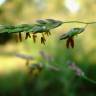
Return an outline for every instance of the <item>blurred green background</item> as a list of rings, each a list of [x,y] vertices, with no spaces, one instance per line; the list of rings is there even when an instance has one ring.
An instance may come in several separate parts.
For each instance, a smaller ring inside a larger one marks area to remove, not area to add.
[[[73,49],[67,49],[66,46],[66,41],[59,41],[58,39],[61,34],[68,31],[70,28],[77,27],[81,27],[85,25],[83,24],[77,24],[73,23],[75,24],[65,24],[53,30],[51,30],[52,35],[51,36],[46,38],[47,40],[45,45],[40,44],[40,34],[38,34],[38,38],[36,44],[34,44],[32,39],[24,40],[21,42],[16,43],[16,36],[13,34],[0,34],[0,96],[96,96],[96,84],[94,84],[77,76],[76,75],[73,71],[68,68],[67,61],[70,60],[76,63],[85,73],[88,77],[96,81],[96,28],[96,24],[90,25],[88,27],[85,31],[85,32],[76,37],[75,38],[75,48]],[[63,21],[67,21],[74,20],[90,22],[92,21],[96,21],[96,0],[0,0],[0,25],[19,24],[24,24],[28,23],[31,24],[35,22],[35,20],[40,19],[54,19]],[[56,72],[44,69],[42,69],[42,71],[38,73],[38,76],[34,76],[34,72],[30,75],[28,72],[29,69],[26,66],[26,59],[19,58],[11,54],[16,53],[21,54],[30,55],[36,58],[35,60],[31,60],[30,63],[31,65],[35,62],[44,62],[45,65],[49,62],[43,58],[41,58],[40,51],[43,51],[50,56],[51,56],[52,61],[48,63],[51,65],[55,65],[63,70],[63,72]]]

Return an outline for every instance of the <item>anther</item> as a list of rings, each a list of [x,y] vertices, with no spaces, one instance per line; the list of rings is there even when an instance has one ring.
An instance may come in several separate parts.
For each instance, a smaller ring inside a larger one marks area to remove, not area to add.
[[[26,35],[25,39],[28,39],[28,37],[31,38],[31,36],[29,32],[27,32]]]

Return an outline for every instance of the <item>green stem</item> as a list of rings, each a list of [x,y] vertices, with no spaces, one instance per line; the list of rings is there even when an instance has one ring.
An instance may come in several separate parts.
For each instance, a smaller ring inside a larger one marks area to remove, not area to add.
[[[94,84],[96,84],[96,81],[91,79],[86,76],[82,76],[84,79]]]
[[[78,21],[65,21],[62,23],[77,23],[88,24],[95,24],[96,22],[96,21],[92,22],[88,22]]]

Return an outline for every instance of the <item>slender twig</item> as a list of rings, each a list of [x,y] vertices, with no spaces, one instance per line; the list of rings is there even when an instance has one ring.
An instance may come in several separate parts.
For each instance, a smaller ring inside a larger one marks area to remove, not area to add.
[[[90,82],[91,83],[96,84],[96,81],[91,79],[86,76],[82,76],[83,78],[84,79]]]
[[[95,24],[96,22],[96,21],[91,22],[87,22],[79,21],[65,21],[62,23],[77,23],[88,24]]]

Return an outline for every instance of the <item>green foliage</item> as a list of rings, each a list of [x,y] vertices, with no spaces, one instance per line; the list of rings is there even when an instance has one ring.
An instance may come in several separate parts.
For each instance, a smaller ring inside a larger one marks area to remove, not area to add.
[[[74,41],[73,37],[81,33],[82,31],[83,33],[86,27],[84,28],[73,28],[66,33],[64,33],[64,34],[60,36],[60,40],[67,39],[66,46],[68,49],[71,45],[72,48],[74,48]]]
[[[83,33],[85,29],[83,28],[72,28],[72,29],[68,31],[68,32],[63,34],[62,36],[61,34],[60,40],[61,40],[75,36],[81,33],[82,31]]]
[[[22,73],[20,77],[21,78],[18,78],[22,84],[17,86],[14,84],[13,88],[14,86],[13,94],[22,94],[19,96],[28,96],[26,95],[33,96],[55,96],[75,96],[79,95],[79,91],[78,93],[75,93],[75,90],[79,90],[80,84],[81,83],[86,81],[91,84],[94,84],[95,86],[96,82],[94,80],[88,79],[90,78],[85,75],[85,71],[84,73],[73,61],[75,61],[73,56],[74,52],[72,54],[72,49],[70,52],[69,48],[67,51],[62,49],[60,49],[61,44],[56,50],[55,48],[56,53],[54,57],[53,56],[54,60],[53,61],[49,60],[51,59],[43,53],[41,55],[43,58],[37,61],[39,62],[30,64],[29,60],[30,62],[29,56],[25,56],[16,54],[16,56],[20,58],[24,58],[27,61],[25,65],[27,65],[28,71],[27,75],[25,75],[21,81]],[[0,27],[0,33],[19,33],[19,38],[22,42],[21,32],[25,32],[26,34],[25,40],[26,39],[30,36],[31,38],[30,33],[32,33],[34,42],[36,42],[36,39],[37,33],[42,33],[41,42],[41,43],[45,44],[45,40],[46,41],[44,36],[45,34],[49,35],[50,34],[50,30],[60,26],[61,25],[67,23],[73,23],[72,21],[64,22],[56,20],[50,19],[47,19],[43,20],[37,20],[35,24],[30,24],[12,25],[11,26],[9,25],[6,26],[2,25]],[[86,26],[84,27],[78,28],[78,27],[70,29],[68,32],[60,36],[59,40],[67,39],[66,46],[67,48],[71,47],[74,48],[74,36],[75,36],[85,31]],[[4,81],[4,83],[7,87],[3,90],[3,93],[7,94],[6,92],[12,93],[9,91],[12,90],[6,83],[6,81]],[[86,25],[96,23],[96,22],[87,23],[85,22],[73,21],[76,23],[82,23]],[[36,73],[34,73],[35,70],[39,71]],[[71,62],[65,62],[69,60],[71,60]],[[13,79],[13,82],[17,82],[19,80],[14,81]],[[31,57],[32,61],[34,58]],[[20,88],[19,91],[16,89]],[[77,80],[78,80],[78,82],[74,82]],[[14,93],[17,91],[19,93]],[[87,85],[84,82],[85,86]],[[84,85],[80,86],[83,87],[83,86]],[[62,52],[64,51],[65,53]],[[84,61],[83,64],[85,63]],[[59,43],[58,44],[59,46]],[[10,78],[9,79],[10,81]],[[83,92],[82,93],[83,95]]]
[[[14,25],[15,26],[11,25],[6,25],[8,26],[4,25],[1,25],[0,28],[0,33],[7,33],[5,32],[9,33],[13,33],[26,32],[35,33],[39,33],[48,32],[48,31],[61,25],[62,23],[63,22],[51,19],[47,19],[45,20],[37,20],[36,24],[28,24]]]
[[[86,26],[81,28],[74,28],[70,29],[67,33],[64,33],[64,34],[60,36],[60,40],[66,39],[68,38],[66,45],[68,49],[70,45],[73,49],[74,47],[74,42],[73,37],[83,32],[88,25],[91,24],[95,24],[96,22],[88,22],[74,21],[70,21],[66,22],[68,21],[65,22],[57,20],[51,19],[46,19],[44,20],[37,20],[35,24],[28,24],[14,25],[7,25],[7,26],[5,25],[1,25],[0,28],[0,33],[19,33],[19,38],[21,42],[22,40],[22,36],[21,32],[25,32],[26,34],[25,39],[30,38],[31,38],[30,32],[31,34],[32,32],[33,36],[33,41],[36,42],[36,37],[38,36],[33,34],[35,34],[40,33],[42,34],[41,41],[42,44],[45,44],[46,40],[44,34],[47,34],[49,37],[50,33],[51,35],[50,30],[58,27],[62,25],[62,24],[69,23],[79,23],[86,24]]]
[[[14,73],[0,76],[0,96],[95,96],[96,94],[96,86],[95,82],[96,78],[95,73],[96,75],[96,67],[93,58],[95,58],[96,50],[95,50],[91,52],[88,51],[87,53],[84,51],[88,49],[84,41],[83,42],[85,47],[83,49],[83,45],[81,43],[82,40],[87,38],[80,39],[80,41],[74,37],[78,35],[81,33],[85,32],[85,27],[75,27],[79,25],[77,25],[72,28],[68,29],[70,30],[65,33],[65,31],[66,25],[63,31],[62,29],[63,34],[58,38],[55,40],[59,39],[58,42],[54,42],[55,38],[51,37],[51,42],[52,46],[50,46],[50,39],[46,46],[43,46],[47,52],[50,53],[54,53],[53,60],[53,61],[47,56],[43,54],[42,59],[42,61],[40,57],[37,63],[32,63],[32,64],[28,61],[34,60],[33,56],[29,56],[20,54],[16,54],[16,57],[22,58],[26,60],[26,64],[25,64],[28,69],[28,73],[26,74],[19,72]],[[56,28],[57,28],[63,24],[70,23],[80,23],[85,25],[96,24],[96,22],[92,22],[72,21],[62,21],[51,19],[38,20],[33,24],[28,24],[12,25],[23,21],[24,22],[33,20],[35,18],[41,18],[42,16],[46,17],[50,17],[50,13],[55,19],[55,16],[60,18],[73,19],[76,17],[76,19],[84,19],[85,16],[87,18],[85,19],[89,21],[93,19],[91,18],[90,18],[93,13],[95,17],[95,0],[86,0],[80,1],[80,5],[82,8],[78,11],[79,13],[74,14],[70,14],[65,5],[64,4],[65,0],[52,0],[52,2],[49,1],[51,0],[6,0],[5,4],[2,4],[6,6],[0,10],[1,15],[0,16],[1,20],[1,24],[5,24],[4,25],[0,25],[0,34],[2,37],[7,38],[7,35],[2,36],[2,33],[11,35],[11,33],[15,33],[19,34],[19,38],[21,42],[22,40],[22,33],[26,33],[25,39],[30,38],[32,37],[34,42],[36,42],[37,37],[39,32],[40,33],[41,39],[41,43],[45,45],[46,39],[46,35],[49,36],[55,27]],[[28,49],[29,46],[32,50],[36,49],[31,40],[29,40],[22,43],[23,44],[24,43],[26,47],[26,50],[31,53]],[[34,75],[34,70],[38,70],[39,73]],[[76,47],[74,49],[75,42],[76,39]],[[89,10],[92,13],[88,14]],[[54,31],[53,36],[56,35]],[[37,49],[41,46],[43,45],[39,45]],[[36,6],[34,8],[34,2]],[[11,25],[5,25],[7,24],[13,24]],[[64,43],[66,43],[66,46],[64,46]],[[48,47],[50,49],[46,50]],[[36,54],[35,52],[31,54]],[[60,42],[63,41],[64,39],[64,42]],[[87,33],[84,34],[87,35]],[[3,41],[2,38],[1,41]],[[21,50],[20,53],[22,53]],[[71,62],[66,62],[69,61]]]

